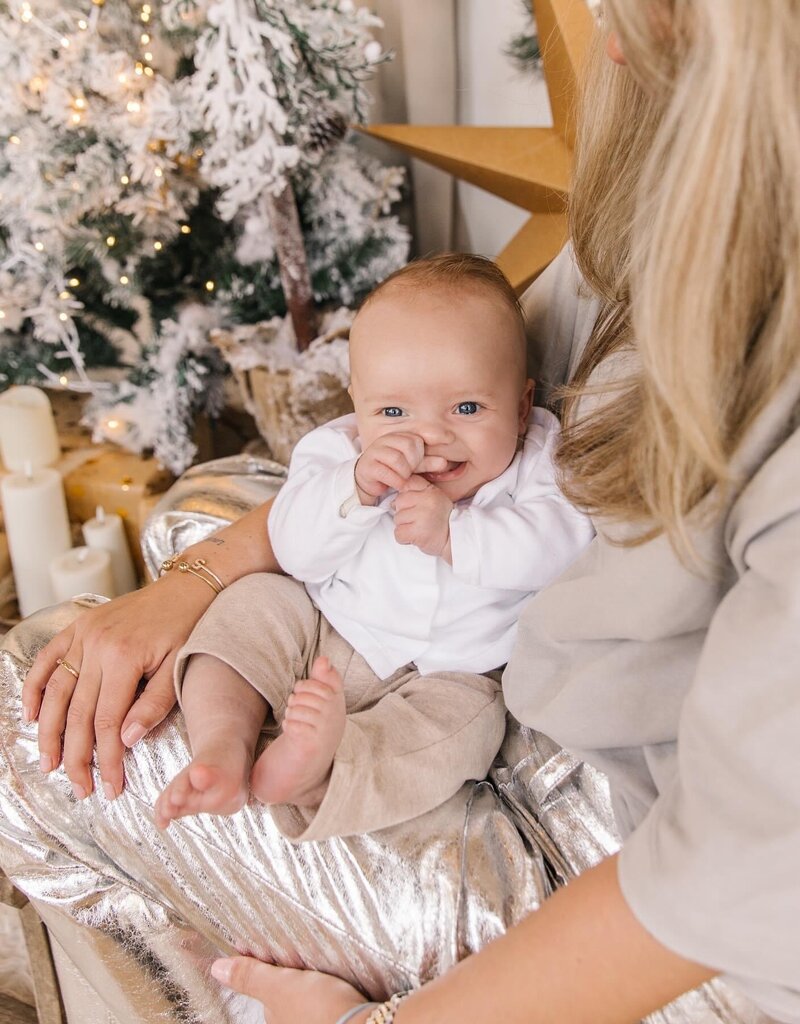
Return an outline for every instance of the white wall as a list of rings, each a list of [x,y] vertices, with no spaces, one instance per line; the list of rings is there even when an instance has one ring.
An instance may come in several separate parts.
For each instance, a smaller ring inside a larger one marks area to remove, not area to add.
[[[552,123],[545,85],[541,76],[525,76],[504,53],[511,38],[527,26],[521,0],[457,0],[458,92],[458,121],[470,125],[548,125]],[[459,214],[458,247],[495,257],[527,219],[527,212],[460,181],[457,187]]]

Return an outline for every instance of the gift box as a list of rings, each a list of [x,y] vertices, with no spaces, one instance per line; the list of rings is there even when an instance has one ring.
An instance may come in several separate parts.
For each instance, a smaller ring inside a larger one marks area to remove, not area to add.
[[[71,520],[82,523],[93,517],[98,506],[121,517],[125,526],[128,541],[141,577],[144,569],[140,548],[139,539],[143,523],[157,499],[174,481],[174,476],[166,470],[154,459],[138,455],[107,446],[93,446],[65,454],[58,468],[62,471],[68,510]]]

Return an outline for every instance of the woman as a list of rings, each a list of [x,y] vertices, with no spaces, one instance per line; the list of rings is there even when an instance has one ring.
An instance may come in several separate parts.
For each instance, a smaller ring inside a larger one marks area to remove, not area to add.
[[[552,378],[570,376],[561,460],[568,492],[594,515],[600,535],[585,556],[527,607],[503,686],[511,712],[609,773],[618,825],[627,837],[619,856],[604,860],[486,948],[399,1004],[399,1024],[433,1021],[632,1022],[719,973],[731,984],[713,1019],[800,1022],[800,794],[797,789],[800,706],[797,687],[800,538],[800,343],[800,61],[800,4],[795,0],[607,0],[610,62],[593,68],[587,86],[571,215],[576,260],[600,308],[567,284],[566,255],[530,296],[538,324]],[[212,594],[170,578],[96,613],[53,640],[30,675],[23,695],[28,716],[38,715],[44,767],[54,766],[68,709],[63,761],[78,796],[87,791],[94,724],[103,781],[110,797],[120,792],[122,740],[132,743],[172,705],[170,670],[175,648]],[[217,964],[218,978],[261,999],[271,1024],[296,1019],[331,1024],[340,1016],[363,1024],[370,1014],[357,991],[335,978],[236,959]],[[200,547],[226,582],[246,571],[274,566],[264,542],[261,512]],[[166,629],[158,619],[180,598],[180,620]],[[142,668],[151,679],[143,698],[129,707]],[[56,656],[81,669],[79,683],[53,665]],[[100,683],[113,669],[128,683],[109,692]],[[597,311],[587,345],[581,321]]]

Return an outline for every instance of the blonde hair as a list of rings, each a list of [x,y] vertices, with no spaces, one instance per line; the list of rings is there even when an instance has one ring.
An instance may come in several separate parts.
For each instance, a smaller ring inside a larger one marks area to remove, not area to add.
[[[568,496],[597,515],[642,526],[631,543],[642,542],[664,531],[682,557],[692,555],[688,514],[716,487],[722,499],[733,481],[731,459],[750,425],[800,359],[800,0],[634,0],[605,0],[609,27],[617,32],[629,66],[616,67],[602,53],[606,35],[599,31],[585,80],[570,218],[576,257],[585,278],[602,299],[602,309],[577,372],[566,392],[564,436],[559,459]],[[615,357],[623,364],[626,351],[634,353],[627,377],[597,367]],[[617,381],[603,391],[603,376]]]

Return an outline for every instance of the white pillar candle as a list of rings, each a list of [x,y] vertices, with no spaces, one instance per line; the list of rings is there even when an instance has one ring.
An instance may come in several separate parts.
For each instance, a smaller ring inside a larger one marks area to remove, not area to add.
[[[16,386],[10,388],[0,395],[0,450],[3,462],[9,471],[23,471],[27,462],[35,469],[54,464],[60,458],[60,448],[51,405],[47,396],[41,389],[30,386]]]
[[[67,600],[79,594],[89,593],[110,597],[114,596],[110,554],[107,550],[78,547],[56,556],[50,563],[50,573],[54,594],[57,601]]]
[[[6,475],[0,481],[5,526],[20,610],[24,617],[55,601],[48,567],[53,558],[71,548],[71,537],[61,475],[54,469],[42,468],[34,471],[29,464],[26,472]]]
[[[102,506],[96,508],[96,516],[83,524],[83,533],[84,539],[89,548],[106,550],[110,554],[115,596],[127,593],[137,588],[137,579],[122,519],[115,513],[107,514]]]

